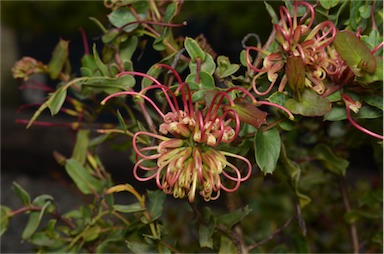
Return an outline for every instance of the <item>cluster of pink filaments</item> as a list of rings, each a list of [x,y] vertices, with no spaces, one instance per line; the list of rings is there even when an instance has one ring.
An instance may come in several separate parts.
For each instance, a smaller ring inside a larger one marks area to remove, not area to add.
[[[160,116],[162,120],[157,133],[142,131],[136,132],[133,136],[133,147],[136,153],[136,163],[133,169],[133,173],[136,179],[144,182],[154,178],[158,187],[168,194],[172,194],[176,198],[188,197],[189,201],[193,201],[197,192],[207,201],[218,198],[221,190],[228,192],[236,191],[239,187],[241,182],[249,178],[253,169],[248,159],[242,156],[218,149],[219,144],[235,141],[240,129],[240,121],[236,112],[230,107],[222,106],[224,100],[231,106],[235,104],[227,92],[217,92],[210,104],[201,109],[192,102],[192,94],[187,83],[183,82],[175,70],[165,65],[159,64],[159,66],[172,70],[178,81],[178,88],[173,92],[169,87],[162,84],[151,76],[136,72],[124,72],[119,75],[136,75],[151,79],[154,84],[141,90],[140,92],[128,91],[113,94],[104,99],[103,103],[113,97],[121,95],[131,95],[150,103]],[[146,91],[160,89],[164,95],[170,111],[164,114],[154,101],[146,95]],[[227,157],[231,157],[245,167],[240,168],[228,161]],[[176,99],[181,94],[181,103]]]
[[[278,78],[277,72],[283,70],[289,57],[300,57],[302,63],[305,67],[305,86],[309,87],[321,95],[325,90],[325,85],[323,81],[327,74],[334,74],[336,67],[336,61],[328,54],[329,46],[332,42],[336,34],[336,29],[334,25],[331,21],[325,21],[311,28],[315,17],[313,6],[306,2],[294,2],[293,17],[284,5],[280,9],[280,22],[274,26],[276,33],[276,40],[281,45],[280,49],[276,52],[271,53],[257,47],[251,46],[247,47],[246,52],[246,58],[248,66],[258,74],[254,76],[252,83],[255,93],[259,95],[266,95],[270,92]],[[260,70],[251,63],[250,51],[256,51],[266,56],[263,62],[263,66]],[[266,73],[271,83],[267,90],[263,92],[259,91],[256,86],[256,80]],[[278,90],[282,93],[287,82],[287,78],[285,74],[281,80]],[[301,17],[297,16],[300,7],[304,7],[307,11],[305,15]]]

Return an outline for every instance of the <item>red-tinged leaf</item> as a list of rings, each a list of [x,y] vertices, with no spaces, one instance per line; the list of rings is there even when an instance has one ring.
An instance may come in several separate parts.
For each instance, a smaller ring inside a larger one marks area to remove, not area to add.
[[[236,112],[239,117],[239,119],[243,122],[250,124],[258,129],[262,124],[266,124],[266,119],[267,113],[257,108],[257,106],[252,103],[249,102],[245,99],[240,97],[235,99],[235,105],[234,107],[230,107],[230,109],[232,109]]]
[[[334,45],[337,51],[340,56],[351,69],[355,74],[357,76],[363,76],[365,71],[369,73],[375,72],[376,68],[376,60],[374,56],[371,52],[367,45],[364,44],[361,40],[357,38],[355,34],[350,31],[339,31],[336,35],[334,41]]]
[[[287,62],[285,68],[285,73],[287,77],[288,81],[288,85],[290,86],[293,91],[302,91],[305,86],[305,65],[304,65],[301,57],[299,56],[292,56],[287,58]]]
[[[376,62],[376,68],[374,72],[372,73],[367,73],[362,77],[357,77],[357,81],[358,81],[363,85],[367,85],[377,81],[382,81],[383,79],[383,60],[382,56],[375,56]]]

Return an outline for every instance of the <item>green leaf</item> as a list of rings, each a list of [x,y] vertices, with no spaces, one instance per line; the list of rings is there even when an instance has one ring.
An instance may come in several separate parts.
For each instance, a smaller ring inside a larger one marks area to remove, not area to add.
[[[93,47],[93,53],[94,59],[98,69],[99,69],[103,76],[105,76],[109,77],[110,75],[108,68],[102,61],[99,56],[96,48],[96,44],[94,44]]]
[[[163,206],[166,196],[166,194],[162,191],[158,190],[154,191],[149,191],[149,189],[147,193],[148,199],[148,211],[151,217],[152,222],[153,221],[157,219],[161,216],[163,210]]]
[[[247,67],[248,65],[246,59],[246,50],[242,50],[240,54],[240,62],[242,66]],[[250,59],[250,62],[252,62],[252,59]]]
[[[375,30],[373,30],[368,34],[370,35],[361,35],[361,40],[367,45],[370,50],[372,50],[378,45],[382,42],[383,38],[380,35],[379,31]],[[378,53],[377,51],[376,55]]]
[[[378,118],[383,116],[383,111],[377,108],[366,105],[365,105],[361,107],[358,113],[354,117],[362,119],[371,119]]]
[[[280,160],[281,164],[282,162],[283,169],[289,176],[289,181],[299,200],[300,207],[302,208],[304,207],[311,202],[311,199],[306,195],[302,193],[301,193],[300,189],[301,171],[302,171],[299,165],[295,162],[289,159],[287,156],[286,150],[284,145],[282,144]]]
[[[153,65],[149,68],[149,69],[146,74],[149,76],[153,77],[153,78],[157,79],[160,74],[164,69],[163,68],[159,68],[157,63]],[[151,79],[147,78],[143,78],[141,82],[141,85],[142,89],[149,86],[153,84],[153,81]]]
[[[330,147],[324,144],[320,144],[316,145],[312,152],[314,157],[322,162],[326,169],[330,170],[330,171],[339,175],[345,175],[347,167],[349,166],[349,162],[346,160],[337,155],[332,151]]]
[[[355,79],[364,85],[368,85],[374,82],[383,80],[383,57],[381,56],[375,56],[376,62],[376,68],[374,72],[372,73],[365,73],[365,75],[361,77],[358,77]]]
[[[187,82],[194,82],[198,84],[200,88],[200,89],[204,89],[215,88],[215,83],[213,77],[209,74],[203,71],[202,70],[199,74],[199,79],[200,79],[198,83],[196,82],[196,78],[197,74],[196,73],[192,73],[187,76],[185,80]]]
[[[336,6],[339,2],[339,0],[320,0],[320,3],[323,8],[328,10]]]
[[[268,97],[268,101],[273,102],[271,103],[276,103],[276,104],[284,106],[286,103],[286,102],[290,97],[284,93],[282,92],[277,92],[279,91],[275,92],[271,95]]]
[[[47,105],[50,111],[52,116],[57,114],[60,110],[66,98],[67,94],[67,87],[63,86],[60,86],[55,92],[50,95],[49,101],[48,105]]]
[[[324,115],[324,120],[329,121],[339,121],[347,119],[347,117],[346,110],[344,106],[334,106],[331,110]]]
[[[165,11],[164,18],[164,22],[168,23],[172,22],[171,21],[175,16],[176,12],[178,8],[179,2],[173,2],[167,6]]]
[[[238,252],[236,247],[230,239],[223,235],[221,236],[220,245],[219,254],[236,253]]]
[[[277,24],[279,21],[279,19],[276,13],[271,5],[266,2],[268,1],[264,1],[264,2],[266,9],[268,12],[271,18],[272,24]]]
[[[49,247],[53,249],[57,249],[63,246],[65,243],[64,239],[55,238],[47,232],[35,232],[28,240],[28,242],[33,244],[33,245],[45,247]]]
[[[53,51],[53,55],[48,65],[51,79],[56,79],[60,74],[68,58],[68,49],[69,41],[68,41],[61,39],[60,40]]]
[[[207,93],[208,92],[212,90],[210,89],[202,89],[195,91],[192,95],[192,101],[194,102],[199,101],[203,99]],[[188,84],[191,84],[191,82],[188,82]]]
[[[383,97],[375,94],[371,94],[364,97],[364,101],[368,104],[375,107],[380,109],[383,110]]]
[[[85,242],[93,241],[93,240],[97,239],[101,232],[102,228],[100,226],[96,225],[95,226],[89,227],[82,233],[82,237]]]
[[[71,159],[66,160],[65,167],[67,172],[78,188],[83,194],[91,194],[97,192],[101,193],[103,187],[101,182],[99,181],[89,173],[87,169],[81,165],[78,161],[73,158],[69,158]]]
[[[95,60],[93,56],[94,55],[87,54],[83,56],[81,60],[82,67],[87,69],[90,72],[89,75],[82,75],[85,76],[93,76],[93,73],[98,70]]]
[[[369,5],[362,5],[364,6],[360,6],[358,10],[359,10],[360,16],[365,19],[368,19],[370,17],[371,13],[371,6]]]
[[[31,203],[30,194],[29,196],[28,192],[23,189],[20,185],[15,182],[13,182],[13,190],[18,197],[25,206],[29,206]]]
[[[276,165],[280,155],[281,144],[280,135],[276,127],[264,132],[263,131],[257,130],[255,134],[254,145],[256,162],[260,169],[264,174],[272,174],[276,167]]]
[[[145,211],[145,208],[141,207],[140,203],[137,203],[139,202],[128,205],[113,205],[114,210],[119,211],[117,212],[128,213],[133,213]]]
[[[213,243],[212,236],[215,229],[216,223],[215,217],[213,215],[210,208],[206,207],[205,206],[202,212],[202,216],[204,220],[206,223],[202,224],[204,223],[199,224],[199,243],[201,248],[213,248]]]
[[[228,57],[224,56],[218,56],[217,61],[218,66],[217,67],[215,72],[218,77],[220,78],[224,78],[229,76],[236,72],[240,67],[240,65],[236,64],[231,64]]]
[[[134,14],[130,11],[129,7],[121,7],[113,11],[108,15],[108,19],[110,23],[114,26],[118,28],[122,28],[123,27],[124,31],[128,33],[131,32],[137,28],[139,24],[137,23],[126,25],[129,23],[137,21],[137,20]],[[145,15],[143,14],[139,14],[137,15],[141,18],[139,19],[145,20]]]
[[[117,116],[119,123],[124,131],[127,131],[128,129],[128,127],[127,127],[124,119],[122,115],[118,109],[117,112]]]
[[[29,128],[37,118],[47,107],[49,108],[52,115],[54,115],[58,113],[61,108],[61,107],[65,100],[68,87],[68,86],[64,85],[66,86],[61,86],[54,92],[50,93],[49,97],[39,108],[34,114],[30,120],[26,128]]]
[[[187,51],[191,58],[191,61],[195,63],[198,58],[203,62],[204,62],[206,55],[206,54],[203,50],[198,44],[195,40],[187,36],[184,42],[184,45]]]
[[[251,209],[247,206],[238,209],[234,211],[217,217],[217,224],[221,224],[227,226],[228,228],[232,228],[234,225],[238,223],[246,217],[251,211]]]
[[[130,36],[128,39],[120,44],[120,56],[122,61],[124,61],[131,60],[132,56],[137,48],[138,42],[138,37],[136,36]]]
[[[167,27],[165,27],[163,31],[160,36],[159,36],[154,40],[153,44],[153,48],[158,51],[162,51],[166,50],[167,47],[165,43],[164,43],[167,37],[168,39],[172,34],[171,35],[171,30]]]
[[[331,109],[331,104],[327,98],[323,98],[320,96],[314,91],[310,89],[305,89],[303,93],[302,92],[301,102],[298,101],[294,99],[288,99],[285,106],[289,110],[293,113],[295,114],[299,114],[305,116],[322,116],[326,113]]]
[[[101,37],[103,43],[106,44],[110,43],[120,34],[120,30],[118,29],[112,29],[110,30]]]
[[[76,160],[81,164],[83,165],[84,164],[86,160],[86,156],[88,151],[88,147],[90,135],[90,130],[88,129],[82,129],[77,132],[76,143],[72,153],[72,158]]]
[[[8,207],[1,205],[0,206],[0,236],[2,236],[6,231],[9,225],[9,221],[11,217],[12,219],[12,210]]]
[[[334,41],[334,45],[337,51],[340,56],[351,69],[355,74],[357,76],[364,76],[364,72],[373,73],[376,69],[376,61],[374,56],[371,52],[369,48],[353,33],[350,31],[345,30],[337,32]]]
[[[201,63],[200,67],[200,71],[206,72],[207,73],[211,75],[215,72],[216,66],[213,57],[209,54],[207,52],[205,60]],[[190,73],[193,74],[195,74],[197,70],[197,63],[195,62],[190,61],[189,64]]]
[[[34,206],[41,206],[41,210],[39,211],[33,211],[30,213],[28,221],[26,226],[23,231],[22,235],[22,239],[27,239],[32,236],[37,229],[42,219],[44,214],[47,209],[52,203],[53,198],[48,195],[41,195],[34,200],[33,203]]]
[[[295,91],[300,92],[304,89],[305,85],[305,66],[300,56],[291,56],[287,58],[287,62],[285,66],[285,73],[287,77],[288,83],[288,84],[294,92]]]
[[[336,91],[338,92],[335,92],[326,97],[330,102],[337,102],[342,100],[342,96],[340,91]]]
[[[127,241],[127,247],[134,253],[158,253],[155,247],[146,243],[136,242],[131,241]]]
[[[117,242],[123,243],[125,239],[125,233],[126,231],[122,229],[117,229],[115,228],[114,230],[109,233],[108,232],[108,237],[103,240],[102,242],[98,243],[98,245],[95,251],[95,253],[109,253],[110,251],[110,246]]]
[[[98,93],[103,92],[107,94],[110,94],[122,91],[126,91],[130,88],[134,87],[135,83],[135,79],[130,75],[124,75],[117,78],[103,77],[92,77],[82,83],[82,88],[84,93]]]

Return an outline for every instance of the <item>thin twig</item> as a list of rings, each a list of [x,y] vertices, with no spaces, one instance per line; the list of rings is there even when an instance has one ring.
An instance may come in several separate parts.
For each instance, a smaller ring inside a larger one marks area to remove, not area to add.
[[[244,236],[242,229],[239,223],[238,224],[234,226],[232,233],[230,238],[232,241],[236,246],[239,253],[245,254],[249,253],[249,251],[245,243]],[[237,200],[237,196],[232,193],[227,193],[226,198],[227,196],[227,207],[229,212],[231,212],[235,211],[238,206],[239,201]]]
[[[247,248],[248,252],[253,249],[256,248],[261,245],[264,244],[269,241],[273,239],[279,234],[286,228],[287,228],[290,223],[291,223],[294,218],[294,216],[292,216],[285,222],[283,226],[275,231],[267,238],[255,243],[248,246]]]
[[[351,211],[351,208],[349,200],[347,188],[345,180],[345,178],[341,177],[340,178],[339,184],[342,196],[345,209],[347,213]],[[352,242],[353,250],[354,253],[359,253],[359,240],[357,232],[357,230],[355,222],[351,222],[350,225],[350,233]]]

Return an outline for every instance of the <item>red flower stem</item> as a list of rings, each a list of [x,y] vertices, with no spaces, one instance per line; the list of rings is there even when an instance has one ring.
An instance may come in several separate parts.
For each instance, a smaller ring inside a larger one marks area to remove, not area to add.
[[[253,95],[247,90],[244,88],[240,86],[236,86],[231,88],[230,88],[225,91],[228,93],[229,93],[234,90],[238,90],[242,92],[247,95],[248,95],[248,96],[252,101],[252,103],[255,103],[256,105],[257,101]]]
[[[382,42],[374,48],[371,52],[373,54],[374,54],[382,47],[383,47],[384,42]]]
[[[134,24],[140,24],[155,25],[169,27],[179,27],[186,26],[187,24],[187,22],[185,20],[184,22],[180,24],[164,23],[155,21],[141,20],[135,20],[137,21],[130,22],[119,28],[120,31],[124,30],[127,26]]]
[[[184,107],[184,111],[191,117],[193,117],[194,113],[192,101],[192,97],[191,92],[189,86],[186,82],[182,83],[181,83],[177,89],[176,91],[177,93],[179,89],[182,89],[182,99]],[[188,98],[186,96],[184,90],[184,86],[187,90]]]
[[[140,76],[146,78],[147,78],[154,82],[158,86],[149,86],[141,90],[140,94],[144,93],[148,90],[156,88],[158,88],[162,89],[167,100],[172,111],[174,112],[178,112],[178,109],[176,111],[175,106],[178,108],[177,103],[176,103],[176,99],[172,92],[174,102],[175,104],[173,104],[167,92],[170,91],[168,87],[162,84],[156,79],[144,73],[132,71],[128,71],[126,72],[122,72],[116,75],[118,77],[122,76],[123,75],[133,75]]]
[[[303,23],[308,19],[308,15],[310,14],[310,21],[307,26],[308,29],[303,31],[302,32],[302,33],[306,33],[309,30],[313,23],[315,18],[315,12],[313,6],[309,3],[304,1],[302,2],[296,2],[296,6],[297,5],[301,4],[306,6],[308,9],[308,11],[300,20],[301,25]]]
[[[145,22],[143,23],[146,29],[150,32],[157,37],[160,37],[160,34],[148,24],[146,24]],[[176,49],[173,45],[172,46],[168,40],[164,39],[163,41],[166,46],[171,50],[176,53],[180,50]],[[132,6],[131,4],[129,5],[128,5],[132,13],[135,17],[137,21],[142,21],[142,20],[139,15],[138,15],[136,11]],[[185,57],[186,56],[181,55],[181,59],[182,59],[187,62],[189,62],[189,58]],[[186,25],[185,21],[183,24],[184,25]]]
[[[82,38],[82,40],[84,49],[84,53],[85,55],[89,55],[90,54],[90,50],[89,49],[87,37],[85,31],[82,27],[79,28]]]
[[[256,59],[263,53],[262,50],[257,47],[252,46],[248,46],[246,50],[246,60],[248,67],[252,70],[256,72],[265,72],[268,70],[266,69],[259,69],[252,64],[250,58],[250,50],[253,50],[258,52],[258,55]]]
[[[256,79],[261,76],[257,75],[253,77],[251,84],[254,91],[257,95],[262,96],[267,95],[271,90],[273,88],[276,81],[276,79],[271,82],[268,88],[263,92],[259,91],[256,86],[257,82],[256,84]]]
[[[266,105],[270,106],[275,107],[287,113],[289,117],[290,120],[293,120],[294,118],[293,114],[286,108],[278,104],[266,101],[258,101],[258,105]]]
[[[371,12],[371,16],[372,26],[372,30],[378,31],[376,30],[378,30],[375,20],[374,15],[375,17],[375,7],[374,9],[375,4],[375,0],[372,1]]]
[[[206,115],[204,119],[204,123],[205,122],[211,119],[211,113],[213,116],[217,116],[216,115],[224,98],[227,98],[230,104],[230,106],[235,106],[235,104],[231,98],[228,93],[224,92],[219,92],[217,93],[216,93],[213,99]],[[216,105],[215,102],[217,99],[218,98],[220,99],[219,100]],[[213,114],[212,111],[213,107],[215,106]],[[219,98],[219,96],[220,96],[222,97]]]
[[[26,206],[13,211],[12,212],[12,216],[14,216],[25,212],[32,211],[41,211],[42,209],[42,207],[34,206]],[[52,216],[62,221],[68,226],[72,229],[76,229],[76,225],[70,220],[61,216],[57,210],[56,210],[52,212],[51,211]]]
[[[183,82],[179,74],[175,69],[168,65],[164,64],[160,64],[162,63],[156,65],[158,66],[156,67],[160,67],[165,68],[171,71],[174,75],[179,83],[180,84],[184,83]]]
[[[355,101],[347,94],[343,94],[342,97],[345,104],[346,109],[347,117],[350,123],[356,128],[364,133],[365,133],[373,137],[384,140],[384,136],[380,135],[370,131],[359,125],[355,122],[351,116],[350,111],[351,110],[349,106],[352,104],[352,105],[356,105]]]
[[[138,168],[145,170],[141,167],[140,168],[140,164],[146,161],[146,159],[141,159],[137,161],[133,169],[133,174],[135,178],[136,179],[140,181],[147,181],[152,179],[156,177],[156,173],[149,176],[150,177],[143,178],[139,176],[137,172]],[[157,170],[159,168],[157,167],[156,167],[152,170]],[[147,171],[152,171],[150,170],[146,170]],[[161,188],[160,185],[159,188]]]
[[[34,125],[43,126],[51,127],[55,126],[56,127],[69,127],[73,129],[76,129],[79,125],[79,123],[78,122],[66,123],[56,123],[50,122],[34,121],[33,123]],[[21,124],[29,124],[30,120],[18,119],[17,118],[16,123]]]
[[[367,134],[371,136],[379,139],[384,140],[384,136],[380,135],[368,130],[361,126],[356,123],[351,116],[350,112],[350,108],[346,105],[346,107],[347,117],[350,123],[356,128],[362,132]]]
[[[161,110],[159,109],[155,103],[155,102],[145,95],[141,94],[137,92],[131,91],[124,91],[122,92],[118,92],[110,95],[105,98],[101,102],[102,105],[105,105],[106,102],[112,98],[117,96],[126,95],[135,95],[140,98],[142,98],[149,102],[163,119],[165,116]]]
[[[29,89],[33,89],[40,90],[47,92],[52,92],[55,90],[50,87],[45,85],[35,85],[26,84],[19,86],[19,90]],[[31,82],[33,82],[32,79]]]
[[[225,156],[229,156],[243,161],[247,164],[247,168],[248,170],[246,175],[242,178],[240,178],[240,181],[245,181],[251,176],[252,170],[252,165],[248,159],[246,157],[236,154],[224,151],[220,151],[221,154]]]

